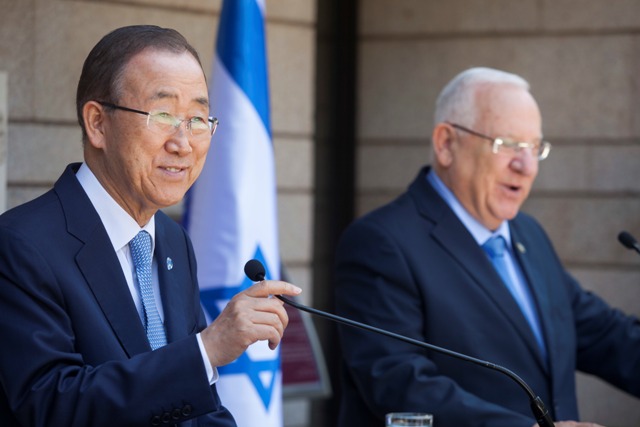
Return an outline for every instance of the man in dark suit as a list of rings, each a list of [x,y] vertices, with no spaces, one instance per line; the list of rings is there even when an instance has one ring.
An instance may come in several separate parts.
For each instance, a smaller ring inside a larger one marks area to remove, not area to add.
[[[78,118],[83,131],[84,164],[69,165],[50,192],[0,216],[0,372],[0,424],[4,427],[140,426],[159,425],[204,426],[236,426],[232,416],[222,405],[216,391],[217,367],[233,362],[253,341],[268,340],[272,349],[278,345],[288,319],[281,303],[269,294],[299,294],[299,289],[285,282],[264,281],[235,296],[217,319],[207,326],[200,304],[194,253],[187,233],[158,209],[178,203],[201,171],[217,121],[208,117],[209,107],[206,80],[197,53],[178,32],[153,26],[131,26],[112,31],[95,46],[85,61],[77,92]]]
[[[564,269],[543,229],[533,218],[519,212],[538,172],[538,163],[549,155],[550,145],[542,140],[540,112],[526,81],[515,75],[483,67],[462,72],[443,89],[437,101],[432,139],[434,164],[421,170],[405,194],[353,223],[346,231],[338,247],[336,301],[338,314],[503,366],[519,374],[543,400],[554,420],[578,420],[575,378],[576,369],[599,376],[629,393],[640,396],[640,322],[608,307],[602,299],[586,291]],[[362,331],[342,327],[339,331],[344,363],[339,426],[383,425],[384,413],[399,411],[431,412],[438,427],[492,426],[529,427],[535,424],[526,394],[514,381],[499,373],[444,355]]]

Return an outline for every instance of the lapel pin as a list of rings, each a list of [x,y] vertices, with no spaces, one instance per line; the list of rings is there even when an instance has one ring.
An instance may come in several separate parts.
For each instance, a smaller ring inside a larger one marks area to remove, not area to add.
[[[173,268],[173,262],[171,258],[169,257],[168,256],[166,260],[167,270],[172,270]]]
[[[524,254],[526,253],[526,249],[524,245],[522,243],[518,242],[516,242],[516,247],[518,251],[522,254]]]

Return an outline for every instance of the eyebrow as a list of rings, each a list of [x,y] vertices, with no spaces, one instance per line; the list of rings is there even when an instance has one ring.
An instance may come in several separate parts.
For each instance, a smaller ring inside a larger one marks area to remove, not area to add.
[[[164,91],[162,91],[155,93],[150,99],[152,100],[170,98],[177,98],[177,95],[175,94]],[[207,97],[197,97],[193,99],[197,103],[208,108],[209,106],[209,101]]]

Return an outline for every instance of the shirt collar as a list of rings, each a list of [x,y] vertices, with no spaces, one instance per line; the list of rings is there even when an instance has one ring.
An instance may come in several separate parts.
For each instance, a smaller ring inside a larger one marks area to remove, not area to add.
[[[76,174],[76,177],[86,193],[97,212],[105,228],[111,242],[116,252],[120,250],[130,242],[141,230],[145,230],[150,234],[152,241],[152,254],[155,246],[155,216],[152,216],[150,220],[142,229],[133,218],[114,200],[104,188],[87,165],[83,163]]]

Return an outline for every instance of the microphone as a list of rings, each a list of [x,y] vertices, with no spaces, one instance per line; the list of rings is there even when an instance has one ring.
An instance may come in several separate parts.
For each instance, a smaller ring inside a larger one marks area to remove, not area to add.
[[[640,245],[637,241],[629,232],[625,231],[621,231],[618,235],[618,239],[620,243],[626,247],[626,248],[634,250],[640,253]]]
[[[535,394],[531,388],[516,374],[508,369],[496,364],[417,340],[372,326],[349,319],[315,309],[298,303],[279,295],[274,296],[287,304],[298,309],[339,323],[373,332],[440,353],[488,368],[503,373],[518,384],[528,395],[530,399],[530,406],[534,417],[540,427],[555,427],[554,423],[541,398]],[[245,264],[244,271],[248,278],[254,282],[258,282],[265,279],[265,269],[261,262],[255,259],[251,259]]]

